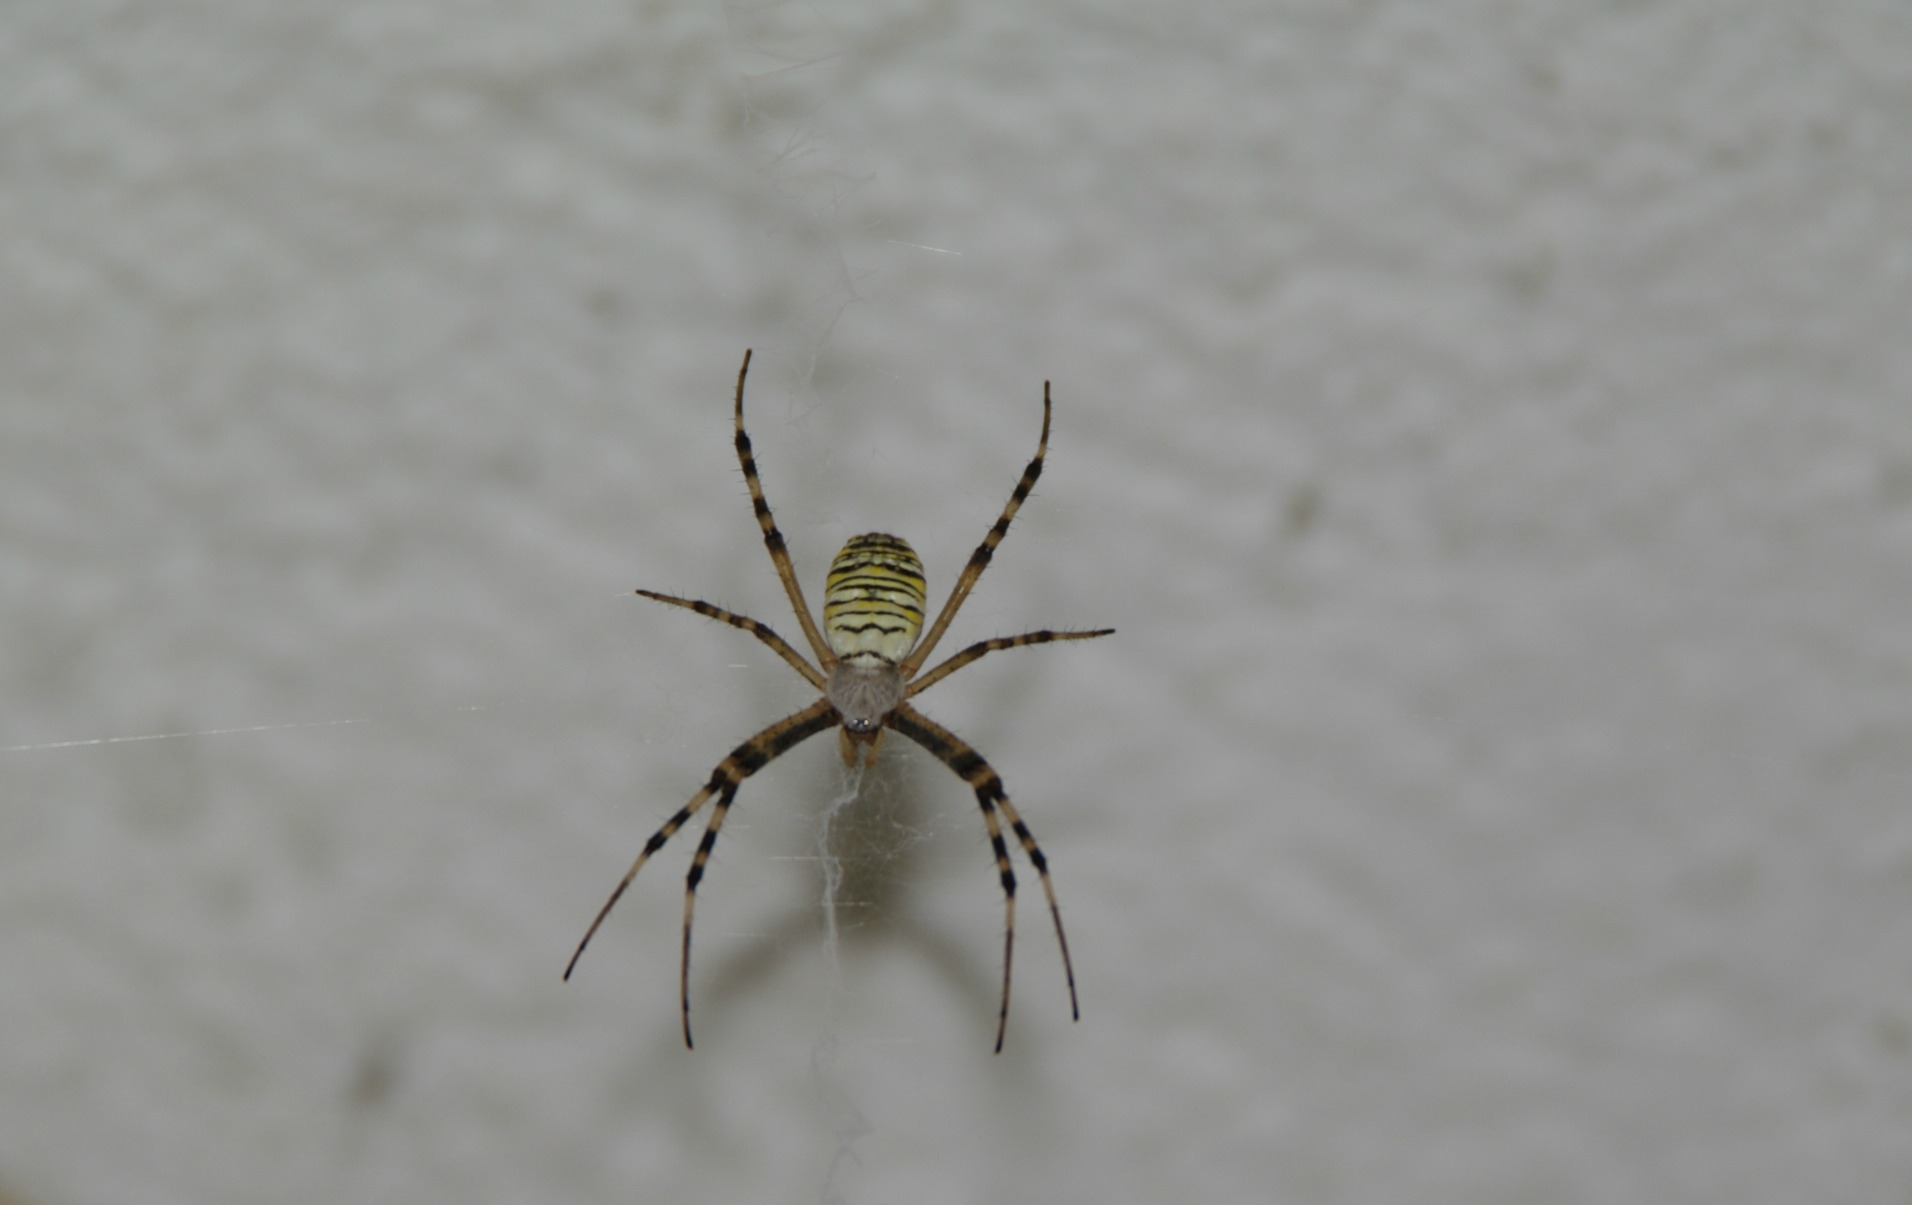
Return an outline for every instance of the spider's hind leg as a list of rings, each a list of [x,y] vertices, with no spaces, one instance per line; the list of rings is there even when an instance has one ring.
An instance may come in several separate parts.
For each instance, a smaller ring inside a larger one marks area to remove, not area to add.
[[[734,446],[750,495],[766,548],[795,613],[805,638],[816,658],[826,671],[834,664],[834,658],[809,610],[787,548],[785,538],[777,527],[763,489],[751,444],[744,425],[744,388],[752,353],[747,348],[737,378],[734,406]]]
[[[1027,465],[1009,500],[956,581],[949,596],[925,635],[899,666],[905,680],[914,676],[931,654],[964,601],[988,565],[1021,506],[1027,499],[1042,472],[1051,425],[1050,383],[1045,380],[1042,427],[1035,456]]]

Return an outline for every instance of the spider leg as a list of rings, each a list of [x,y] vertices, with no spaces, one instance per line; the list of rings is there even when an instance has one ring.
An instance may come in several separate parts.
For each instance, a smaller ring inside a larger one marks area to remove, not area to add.
[[[904,678],[909,679],[928,658],[964,600],[989,563],[1020,507],[1030,494],[1042,470],[1050,428],[1051,408],[1049,381],[1044,383],[1044,416],[1036,454],[1025,470],[1000,516],[971,557],[934,622],[921,641],[899,666]]]
[[[999,777],[972,747],[904,702],[888,715],[886,722],[938,758],[974,789],[986,822],[1005,895],[1005,929],[1003,985],[995,1050],[1001,1051],[1008,1013],[1016,883],[997,815],[997,808],[1007,817],[1025,853],[1038,874],[1044,888],[1058,940],[1071,1002],[1072,1019],[1080,1019],[1071,959],[1045,857],[1006,794]]]
[[[782,638],[766,625],[751,618],[734,613],[701,600],[683,598],[639,588],[637,594],[654,600],[689,609],[697,613],[751,633],[775,651],[810,682],[820,690],[826,686],[825,677]]]
[[[1088,631],[1063,631],[1041,630],[1004,638],[995,638],[975,643],[949,658],[910,683],[905,697],[912,697],[947,676],[977,660],[989,652],[1055,641],[1080,640],[1113,634],[1114,628]]]
[[[747,348],[738,377],[735,398],[735,447],[767,549],[812,652],[826,671],[835,664],[835,660],[822,636],[806,603],[783,536],[775,522],[765,496],[743,420],[744,385],[752,353]]]
[[[686,889],[682,968],[684,1020],[687,1047],[690,1043],[687,983],[692,901],[721,821],[742,782],[770,762],[804,740],[839,723],[838,715],[826,698],[768,726],[735,748],[714,770],[704,787],[648,839],[640,853],[595,917],[568,964],[563,976],[567,981],[591,939],[649,857],[659,849],[715,795],[719,802],[693,861]]]

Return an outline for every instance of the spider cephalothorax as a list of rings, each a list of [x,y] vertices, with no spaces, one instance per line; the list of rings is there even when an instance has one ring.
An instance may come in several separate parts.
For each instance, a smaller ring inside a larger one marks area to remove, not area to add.
[[[920,670],[991,558],[1042,469],[1050,426],[1050,388],[1045,381],[1043,422],[1038,448],[999,517],[960,575],[948,599],[919,643],[925,611],[924,573],[920,561],[904,539],[873,532],[852,537],[836,557],[828,573],[821,632],[807,607],[782,535],[766,501],[743,420],[744,383],[752,355],[746,350],[735,393],[735,446],[766,546],[817,664],[813,664],[765,624],[701,601],[639,589],[643,596],[698,612],[754,634],[823,693],[816,702],[764,729],[739,746],[715,768],[704,787],[650,838],[585,933],[564,973],[567,980],[595,932],[649,857],[711,800],[716,802],[687,875],[680,973],[680,994],[686,1045],[691,1045],[688,983],[691,925],[696,890],[728,810],[743,780],[809,737],[837,727],[843,759],[849,766],[873,759],[884,730],[895,729],[945,763],[974,790],[982,811],[1006,897],[1003,980],[995,1049],[1001,1051],[1008,1011],[1016,884],[999,816],[1005,817],[1043,885],[1057,936],[1074,1016],[1079,1016],[1072,966],[1044,856],[988,763],[967,744],[914,709],[909,700],[943,678],[990,652],[1026,645],[1107,635],[1113,631],[1036,631],[974,643],[920,676]]]

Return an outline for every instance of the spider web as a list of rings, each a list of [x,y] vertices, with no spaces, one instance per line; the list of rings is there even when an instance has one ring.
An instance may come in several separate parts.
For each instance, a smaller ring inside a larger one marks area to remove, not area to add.
[[[832,1014],[843,991],[841,955],[845,941],[866,925],[907,924],[908,900],[922,878],[921,855],[941,824],[940,810],[918,792],[912,759],[885,754],[875,765],[841,768],[835,794],[815,813],[812,855],[818,865],[818,901],[821,912],[822,944]]]
[[[843,989],[839,954],[840,940],[838,921],[839,894],[844,883],[844,864],[832,845],[833,829],[842,812],[859,800],[866,773],[862,762],[846,770],[841,790],[823,809],[817,821],[815,847],[822,880],[823,949],[828,1000],[825,1009],[826,1029],[812,1053],[811,1070],[825,1122],[838,1145],[820,1186],[819,1200],[826,1203],[842,1199],[836,1190],[839,1170],[845,1159],[857,1161],[853,1144],[873,1131],[864,1113],[856,1107],[842,1074],[835,1022]]]
[[[843,862],[832,846],[833,827],[843,811],[860,798],[866,767],[860,762],[846,771],[842,790],[824,808],[817,822],[816,852],[823,881],[821,905],[823,921],[823,949],[827,978],[833,998],[841,993],[842,987],[839,955],[838,896],[843,884]]]

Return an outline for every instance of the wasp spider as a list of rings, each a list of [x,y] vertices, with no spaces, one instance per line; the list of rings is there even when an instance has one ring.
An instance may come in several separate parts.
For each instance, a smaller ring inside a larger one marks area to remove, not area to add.
[[[824,694],[816,702],[772,724],[739,745],[714,770],[703,787],[652,835],[591,923],[565,971],[567,981],[588,943],[647,860],[714,798],[716,802],[686,877],[680,984],[685,1041],[690,1046],[688,974],[694,897],[725,816],[743,780],[814,734],[836,728],[845,765],[870,764],[885,729],[895,729],[943,762],[975,791],[990,838],[1005,898],[1003,977],[995,1050],[1000,1053],[1008,1013],[1016,883],[998,813],[1005,817],[1042,882],[1058,940],[1074,1018],[1079,1016],[1072,966],[1045,857],[988,763],[966,743],[916,710],[909,700],[935,683],[993,651],[1049,642],[1105,636],[1114,631],[1037,631],[974,643],[924,673],[918,673],[987,565],[1042,470],[1050,424],[1049,385],[1045,381],[1043,422],[1038,447],[1002,512],[974,554],[920,643],[925,599],[922,564],[904,539],[872,532],[851,538],[833,561],[827,577],[822,630],[811,617],[785,544],[764,494],[743,421],[744,382],[751,359],[747,350],[738,376],[735,398],[735,447],[770,557],[817,663],[813,664],[765,624],[704,602],[640,589],[637,594],[698,613],[752,633]]]

